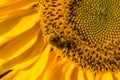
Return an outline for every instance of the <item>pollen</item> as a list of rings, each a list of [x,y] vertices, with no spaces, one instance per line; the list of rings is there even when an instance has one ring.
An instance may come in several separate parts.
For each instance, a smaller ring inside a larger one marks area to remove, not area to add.
[[[114,72],[118,72],[120,69],[120,1],[118,0],[44,0],[42,3],[43,8],[43,12],[41,18],[42,30],[45,37],[48,43],[50,43],[55,49],[59,49],[61,52],[62,50],[61,57],[69,58],[68,59],[76,63],[80,68],[84,69],[88,69],[94,72],[100,72],[104,71],[105,72],[109,71]]]

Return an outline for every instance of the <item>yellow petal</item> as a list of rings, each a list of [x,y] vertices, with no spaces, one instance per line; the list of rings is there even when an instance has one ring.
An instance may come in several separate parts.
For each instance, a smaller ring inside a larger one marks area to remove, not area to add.
[[[0,47],[3,47],[1,46],[14,38],[12,37],[3,37],[5,38],[1,37],[0,38]]]
[[[113,78],[111,72],[107,72],[103,74],[102,79],[103,80],[113,80]]]
[[[105,72],[99,72],[101,73],[97,73],[94,78],[94,80],[102,80],[103,74]]]
[[[39,26],[34,26],[34,27],[27,31],[19,35],[5,44],[0,47],[0,58],[3,59],[9,59],[9,57],[15,53],[15,52],[21,48],[27,43],[29,42],[27,41],[30,41],[34,36],[38,35],[39,30]],[[9,54],[9,55],[8,56],[8,54]]]
[[[83,72],[84,72],[80,67],[78,74],[78,80],[85,80],[84,75],[83,77]]]
[[[38,36],[37,34],[36,36],[29,41],[22,47],[12,55],[7,59],[11,60],[22,54],[26,53],[24,52],[26,51],[36,43]],[[37,49],[37,48],[36,47],[36,49]]]
[[[9,13],[7,13],[1,16],[0,17],[2,20],[1,22],[7,20],[14,18],[18,17],[16,18],[21,17],[23,17],[29,14],[33,14],[38,12],[38,9],[33,7],[31,8],[32,7],[25,9],[24,8],[22,9],[13,11]],[[2,18],[2,16],[3,16],[3,17]]]
[[[26,67],[30,65],[37,60],[43,51],[45,45],[43,41],[43,37],[41,32],[40,35],[39,35],[37,40],[35,44],[26,51],[17,57],[13,58],[15,59],[10,60],[7,62],[6,62],[1,66],[0,71],[6,70],[7,68],[7,70],[10,69],[21,69]]]
[[[41,80],[42,79],[45,72],[51,67],[53,67],[53,65],[59,61],[57,58],[56,53],[53,51],[49,53],[49,55],[48,60],[43,72],[41,73],[43,74],[40,74],[37,80]]]
[[[1,78],[3,79],[0,79],[1,80],[14,80],[13,77],[16,76],[19,71],[20,70],[14,71],[16,70],[12,71],[3,77]]]
[[[42,73],[45,68],[46,65],[49,57],[51,46],[49,45],[46,47],[45,51],[42,54],[40,58],[37,63],[34,65],[34,67],[32,67],[32,69],[30,70],[31,74],[28,76],[29,77],[28,79],[30,80],[36,80],[40,74]],[[30,78],[29,76],[31,76]],[[33,72],[34,72],[34,73]],[[35,75],[34,75],[35,74]],[[34,76],[33,75],[34,75]]]
[[[71,80],[72,71],[75,69],[75,64],[71,64],[70,68],[68,70],[65,75],[65,80]]]
[[[18,74],[13,76],[12,77],[11,79],[14,80],[12,79],[17,80],[36,80],[38,76],[42,73],[47,63],[49,57],[49,53],[51,48],[50,44],[49,46],[48,44],[41,56],[36,62],[34,65],[32,65],[29,67],[25,69],[21,70],[15,74]],[[7,79],[7,77],[11,77],[9,76],[4,77]]]
[[[77,67],[75,67],[73,71],[70,73],[72,73],[71,76],[71,80],[77,80],[78,78],[78,74],[79,68]]]
[[[16,10],[20,8],[31,4],[32,2],[33,4],[38,0],[18,0],[16,1],[12,1],[12,4],[10,1],[9,3],[7,2],[6,4],[0,5],[0,15],[2,15],[10,12]]]
[[[2,5],[8,2],[6,1],[8,0],[0,0],[0,5]]]
[[[16,1],[10,0],[0,0],[0,5],[12,4],[17,2],[21,0],[14,0]]]
[[[117,80],[120,80],[120,72],[119,72],[115,74],[115,77],[118,79],[115,80],[119,79]]]
[[[86,75],[89,80],[93,80],[94,79],[94,75],[93,72],[89,71],[91,70],[86,70]]]
[[[36,9],[34,10],[28,10],[28,13],[27,10],[16,11],[15,14],[16,12],[16,16],[12,16],[5,19],[7,20],[2,21],[0,24],[0,37],[12,37],[17,35],[33,27],[35,24],[39,19],[39,14],[36,14],[37,10]],[[19,14],[20,11],[22,14]],[[11,14],[9,16],[13,14],[11,12]]]
[[[67,64],[67,61],[63,59],[64,60],[59,61],[58,63],[53,65],[54,66],[49,67],[48,71],[47,69],[43,77],[43,79],[38,79],[41,80],[65,80],[65,76],[62,70],[64,69],[62,68],[66,65],[64,64]]]

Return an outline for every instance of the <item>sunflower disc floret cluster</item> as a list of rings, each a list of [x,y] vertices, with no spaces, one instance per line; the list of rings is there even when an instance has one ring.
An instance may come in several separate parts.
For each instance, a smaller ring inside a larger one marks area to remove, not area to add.
[[[62,1],[56,0],[46,0],[42,2],[42,8],[43,12],[41,18],[41,24],[43,25],[42,30],[44,34],[45,37],[53,47],[58,49],[62,52],[61,56],[70,59],[83,69],[89,69],[92,71],[96,72],[100,72],[104,71],[105,72],[109,71],[116,72],[120,70],[120,1],[118,0],[60,0]]]

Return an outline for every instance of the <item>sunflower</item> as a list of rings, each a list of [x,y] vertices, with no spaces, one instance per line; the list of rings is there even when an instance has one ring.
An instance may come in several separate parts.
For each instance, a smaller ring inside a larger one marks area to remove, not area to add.
[[[0,0],[0,80],[120,80],[120,34],[120,0],[14,0],[16,1],[10,0]]]

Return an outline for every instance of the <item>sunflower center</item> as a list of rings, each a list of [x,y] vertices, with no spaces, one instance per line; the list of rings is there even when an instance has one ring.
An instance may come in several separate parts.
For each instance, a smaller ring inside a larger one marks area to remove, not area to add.
[[[43,15],[41,19],[41,23],[43,24],[42,31],[43,31],[46,38],[48,38],[48,42],[56,48],[62,51],[63,52],[61,56],[66,57],[71,60],[78,64],[82,69],[90,69],[97,72],[102,71],[119,71],[120,67],[120,1],[118,0],[65,0],[61,1],[57,0],[48,0],[45,2],[43,2]]]
[[[71,11],[70,14],[71,18],[70,16],[71,21],[75,23],[76,26],[74,27],[78,28],[78,32],[82,32],[84,35],[85,39],[89,41],[92,44],[96,44],[96,43],[100,45],[104,42],[104,41],[109,40],[109,41],[113,39],[120,38],[120,26],[116,25],[119,24],[118,18],[119,20],[119,15],[118,10],[119,12],[119,7],[117,6],[120,6],[117,2],[112,3],[112,0],[91,0],[89,1],[77,2],[73,1],[74,4],[71,4],[70,7]],[[81,29],[81,30],[79,29],[80,27]]]

